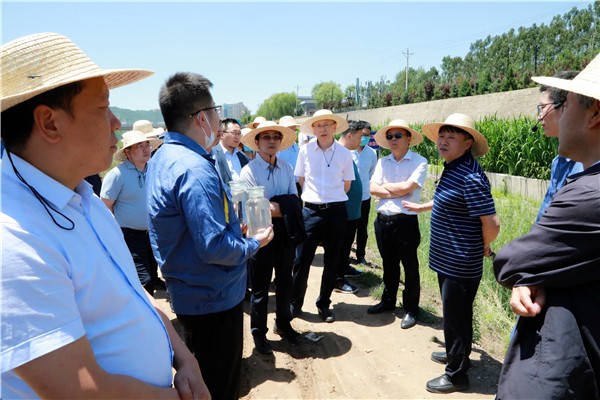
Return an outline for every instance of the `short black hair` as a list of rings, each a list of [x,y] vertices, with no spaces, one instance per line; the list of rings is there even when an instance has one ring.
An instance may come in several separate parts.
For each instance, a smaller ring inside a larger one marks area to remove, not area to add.
[[[363,120],[359,120],[358,122],[357,129],[358,130],[366,129],[371,130],[372,128],[369,122]]]
[[[222,130],[225,130],[228,124],[236,124],[241,126],[241,125],[238,120],[231,118],[227,118],[222,120],[221,119],[221,124]]]
[[[438,134],[443,131],[444,132],[448,132],[457,133],[465,135],[468,139],[470,139],[474,141],[474,137],[468,132],[463,129],[454,126],[448,125],[444,125],[442,126],[441,126],[438,132]]]
[[[200,109],[210,107],[213,101],[210,89],[213,85],[211,81],[199,74],[188,72],[178,72],[168,78],[160,90],[159,97],[159,104],[166,126],[169,131],[183,132],[189,127],[190,115]]]
[[[540,90],[541,93],[547,92],[551,101],[554,102],[559,102],[564,103],[567,98],[568,91],[554,87],[546,85],[541,85]],[[562,79],[566,79],[571,80],[578,75],[579,71],[562,71],[564,72],[557,73],[554,77]]]
[[[350,133],[352,132],[356,132],[358,129],[358,127],[359,121],[351,120],[349,120],[347,121],[348,125],[348,129],[347,129],[341,133],[342,136],[346,136]]]

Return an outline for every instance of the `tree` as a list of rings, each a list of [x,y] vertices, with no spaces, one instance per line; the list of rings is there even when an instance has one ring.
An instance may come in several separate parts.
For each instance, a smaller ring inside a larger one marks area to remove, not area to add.
[[[344,97],[344,93],[341,88],[340,85],[332,81],[318,83],[314,86],[311,92],[313,98],[316,102],[319,109],[324,108],[333,109],[334,105],[338,104]]]
[[[259,108],[256,115],[264,116],[267,120],[276,120],[285,115],[294,115],[296,104],[296,94],[291,92],[275,93],[264,101]]]

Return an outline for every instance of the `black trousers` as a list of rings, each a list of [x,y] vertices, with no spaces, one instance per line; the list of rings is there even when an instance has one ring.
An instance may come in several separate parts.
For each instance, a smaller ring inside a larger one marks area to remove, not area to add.
[[[148,231],[144,231],[127,228],[121,228],[126,243],[133,258],[139,280],[146,291],[152,295],[154,294],[154,284],[151,272],[152,270],[157,271],[157,264],[153,254],[149,237]]]
[[[338,278],[344,278],[345,272],[350,268],[349,260],[351,251],[351,247],[359,224],[359,219],[352,220],[348,220],[346,223],[346,228],[344,234],[338,270],[337,275]]]
[[[241,302],[232,309],[217,313],[202,315],[186,315],[176,314],[185,329],[190,348],[199,364],[205,382],[214,400],[232,400],[240,398],[240,390],[241,366],[243,343],[243,307]]]
[[[316,303],[318,308],[328,308],[331,302],[330,298],[336,281],[338,265],[340,257],[343,235],[347,219],[345,204],[341,202],[328,208],[319,210],[310,208],[306,206],[302,209],[307,237],[305,241],[297,246],[293,268],[293,287],[292,304],[296,310],[301,310],[304,302],[311,263],[313,261],[317,246],[322,243],[324,250],[324,264],[319,296]]]
[[[444,335],[446,348],[447,357],[446,374],[452,378],[458,377],[461,378],[466,376],[470,365],[469,355],[472,349],[473,323],[473,303],[480,283],[480,279],[468,280],[458,280],[438,274],[438,281],[442,300],[443,312]]]
[[[405,273],[405,288],[402,293],[403,299],[403,306],[406,311],[418,316],[419,312],[420,282],[419,265],[417,251],[420,241],[420,233],[417,215],[409,215],[401,214],[390,217],[379,215],[375,221],[375,232],[378,248],[382,258],[384,274],[383,273],[384,291],[382,297],[382,301],[395,304],[400,278],[400,263],[402,263]]]
[[[251,330],[253,334],[266,334],[268,330],[267,323],[269,289],[274,269],[277,284],[276,293],[276,323],[279,328],[289,328],[291,319],[290,304],[292,293],[292,269],[295,252],[295,246],[286,244],[275,239],[264,247],[248,262],[252,286],[251,307]],[[277,218],[272,222],[280,222],[282,218]]]
[[[371,207],[371,198],[362,201],[361,206],[361,216],[357,227],[356,240],[356,255],[357,261],[365,257],[366,253],[366,247],[368,236],[368,227],[369,215]]]

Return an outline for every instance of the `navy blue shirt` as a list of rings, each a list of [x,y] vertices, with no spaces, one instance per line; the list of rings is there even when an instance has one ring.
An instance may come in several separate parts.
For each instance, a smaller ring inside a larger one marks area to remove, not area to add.
[[[178,314],[193,315],[215,313],[231,309],[242,301],[246,288],[246,261],[259,250],[259,242],[255,239],[246,239],[242,237],[239,221],[234,212],[228,188],[222,183],[210,155],[198,144],[187,136],[172,132],[166,132],[163,144],[149,161],[146,178],[149,219],[149,232],[154,254],[166,280],[174,311]]]
[[[488,179],[479,165],[469,151],[466,154],[449,163],[444,165],[444,170],[440,179],[434,195],[434,201],[431,219],[431,239],[429,259],[430,268],[443,275],[458,279],[476,279],[481,278],[483,261],[483,241],[481,216],[492,215],[496,213]]]

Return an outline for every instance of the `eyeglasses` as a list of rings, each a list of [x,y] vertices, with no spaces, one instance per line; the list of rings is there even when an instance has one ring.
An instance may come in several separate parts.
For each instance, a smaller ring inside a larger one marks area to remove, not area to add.
[[[282,135],[263,135],[265,136],[260,136],[259,139],[267,141],[272,141],[270,140],[277,141],[281,141],[282,139]]]
[[[214,106],[201,109],[194,112],[189,115],[189,118],[191,118],[196,114],[200,113],[200,112],[209,110],[213,109],[219,114],[220,114],[222,107],[221,105],[216,105],[218,106]]]
[[[241,136],[241,131],[223,131],[223,133],[228,133],[235,136]]]
[[[400,139],[404,137],[403,133],[399,132],[398,133],[390,134],[386,134],[386,136],[385,136],[388,141],[392,140],[393,138]]]
[[[337,124],[335,123],[328,123],[330,124],[325,124],[313,125],[313,128],[322,129],[327,129]]]
[[[537,115],[540,115],[545,108],[550,105],[552,105],[555,107],[552,109],[557,109],[561,108],[564,104],[564,102],[559,101],[555,101],[557,102],[538,104],[536,107],[537,111]]]

